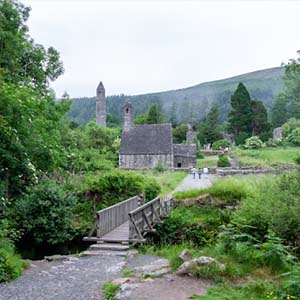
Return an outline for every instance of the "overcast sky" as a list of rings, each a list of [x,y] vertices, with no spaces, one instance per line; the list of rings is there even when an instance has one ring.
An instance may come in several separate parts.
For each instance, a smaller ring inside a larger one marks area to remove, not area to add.
[[[129,95],[183,88],[203,82],[226,78],[256,70],[279,66],[284,61],[296,56],[296,52],[300,47],[300,1],[162,1],[140,1],[62,0],[20,0],[33,9],[28,23],[31,35],[37,43],[54,47],[60,52],[66,72],[52,85],[59,98],[65,90],[73,97],[94,96],[96,87],[100,80],[104,83],[107,95],[124,93]]]

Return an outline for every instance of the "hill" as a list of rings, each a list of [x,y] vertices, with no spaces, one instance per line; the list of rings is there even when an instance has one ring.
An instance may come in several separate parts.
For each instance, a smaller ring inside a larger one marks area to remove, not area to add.
[[[228,113],[231,109],[230,102],[230,97],[236,88],[239,82],[243,82],[249,91],[252,98],[262,100],[268,109],[271,108],[275,97],[282,88],[282,78],[284,71],[284,67],[277,67],[253,72],[221,80],[203,83],[193,86],[181,89],[162,92],[145,94],[132,96],[120,95],[107,97],[107,112],[121,119],[121,107],[126,99],[130,99],[135,109],[136,115],[146,112],[150,103],[159,103],[167,117],[178,122],[193,122],[201,120],[207,113],[214,102],[220,106],[220,121],[222,122],[226,120]],[[84,124],[95,118],[95,97],[91,98],[81,98],[73,99],[71,109],[68,116],[77,123]]]

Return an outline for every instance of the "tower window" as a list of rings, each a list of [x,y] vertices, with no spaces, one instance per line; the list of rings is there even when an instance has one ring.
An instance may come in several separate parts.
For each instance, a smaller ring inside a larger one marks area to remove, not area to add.
[[[126,107],[126,113],[130,112],[129,111],[128,107],[127,109]]]

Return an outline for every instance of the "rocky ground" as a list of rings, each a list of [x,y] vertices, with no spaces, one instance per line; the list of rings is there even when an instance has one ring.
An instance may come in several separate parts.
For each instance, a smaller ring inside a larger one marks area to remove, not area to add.
[[[125,263],[124,258],[116,256],[75,257],[70,255],[66,260],[49,262],[43,261],[32,263],[30,268],[25,271],[24,275],[17,279],[8,283],[0,284],[0,300],[91,300],[101,300],[101,287],[105,281],[119,277],[121,270]]]
[[[113,255],[83,256],[84,257],[69,256],[62,260],[49,262],[45,260],[32,262],[31,267],[25,271],[24,275],[18,279],[8,283],[0,284],[0,300],[99,300],[103,300],[103,296],[101,290],[103,283],[109,280],[115,280],[114,283],[122,285],[120,291],[117,296],[117,300],[148,300],[152,299],[169,300],[184,300],[189,299],[193,294],[202,295],[211,284],[211,282],[192,278],[185,276],[178,276],[170,272],[168,261],[159,257],[150,255],[146,255],[122,257]],[[122,273],[125,269],[130,271],[130,276],[126,278],[122,277]]]

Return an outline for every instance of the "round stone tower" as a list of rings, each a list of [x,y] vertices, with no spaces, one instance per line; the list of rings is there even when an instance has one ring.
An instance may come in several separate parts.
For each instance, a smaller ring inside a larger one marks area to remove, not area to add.
[[[131,102],[130,103],[127,99],[123,107],[123,129],[124,131],[128,131],[134,126],[133,115],[133,108]]]
[[[106,107],[105,94],[105,90],[102,82],[100,82],[96,90],[96,123],[101,126],[106,126]]]

